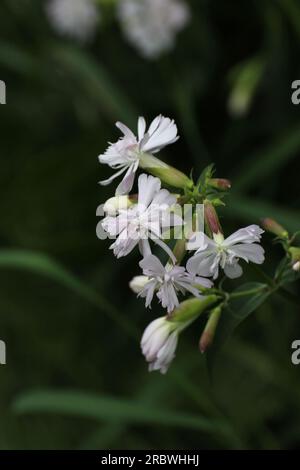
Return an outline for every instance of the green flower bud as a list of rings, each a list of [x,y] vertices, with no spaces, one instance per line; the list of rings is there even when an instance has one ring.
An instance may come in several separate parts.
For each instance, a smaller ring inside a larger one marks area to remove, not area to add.
[[[193,321],[208,308],[212,306],[219,298],[215,295],[209,295],[202,298],[192,298],[182,302],[177,308],[173,311],[169,320],[170,322],[181,323],[185,323],[189,324]]]
[[[152,155],[146,153],[142,153],[140,157],[140,161],[139,166],[144,169],[148,172],[157,177],[158,177],[166,184],[180,189],[191,188],[193,187],[193,183],[191,179],[186,176],[185,174],[173,167],[160,160]]]

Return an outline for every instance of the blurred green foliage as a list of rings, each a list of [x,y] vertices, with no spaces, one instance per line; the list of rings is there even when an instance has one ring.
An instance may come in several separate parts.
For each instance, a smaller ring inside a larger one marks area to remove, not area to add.
[[[211,161],[216,163],[218,175],[232,179],[233,189],[222,212],[222,221],[228,233],[246,223],[258,223],[261,216],[274,216],[290,230],[300,229],[299,159],[300,145],[300,109],[291,104],[291,82],[299,78],[300,4],[295,0],[238,1],[191,0],[192,22],[178,37],[176,47],[171,53],[151,62],[144,60],[126,42],[114,17],[113,6],[107,2],[104,13],[105,18],[93,43],[85,47],[54,33],[44,13],[44,2],[37,0],[2,0],[0,7],[0,78],[7,83],[7,105],[0,107],[1,118],[0,337],[7,343],[7,366],[0,366],[0,449],[53,448],[154,448],[158,449],[211,448],[297,448],[300,444],[300,369],[291,364],[291,342],[300,337],[299,308],[277,297],[267,300],[237,330],[220,357],[212,380],[208,377],[205,358],[198,353],[197,344],[203,325],[201,320],[181,337],[176,360],[167,375],[148,374],[138,343],[142,330],[151,319],[162,314],[158,306],[147,312],[141,300],[136,299],[128,289],[128,283],[137,270],[138,253],[116,262],[108,248],[110,242],[96,239],[96,207],[111,195],[113,187],[103,188],[96,183],[109,174],[109,169],[100,166],[97,157],[118,134],[113,125],[119,119],[134,127],[138,114],[150,119],[160,113],[176,118],[182,139],[162,154],[164,159],[187,173],[192,166],[196,174]],[[267,234],[263,241],[267,250],[266,271],[272,273],[282,254]],[[237,116],[230,113],[230,97],[239,95],[234,86],[242,87],[242,98],[249,92],[243,112]],[[256,281],[254,272],[247,268],[243,281]]]

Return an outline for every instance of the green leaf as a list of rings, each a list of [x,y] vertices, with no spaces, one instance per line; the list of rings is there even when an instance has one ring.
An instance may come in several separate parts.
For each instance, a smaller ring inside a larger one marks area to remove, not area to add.
[[[212,178],[213,175],[215,171],[215,165],[213,164],[211,164],[204,168],[204,169],[201,173],[197,181],[196,186],[201,187],[199,186],[205,185],[207,179]]]
[[[47,390],[28,392],[17,399],[13,407],[17,413],[54,413],[106,421],[111,422],[134,423],[148,425],[154,424],[201,430],[205,432],[215,432],[218,428],[219,422],[197,415],[162,409],[155,405],[153,406],[130,400],[108,396],[104,396],[75,391],[65,391]]]
[[[136,337],[136,330],[124,316],[112,305],[104,298],[80,280],[76,278],[73,274],[48,256],[42,253],[27,250],[9,249],[0,250],[0,268],[11,269],[19,269],[28,271],[45,276],[53,280],[70,289],[83,298],[98,307],[104,313],[115,322],[132,337]]]
[[[231,299],[227,307],[222,313],[216,332],[213,344],[208,353],[208,366],[211,371],[212,369],[219,351],[230,336],[243,320],[244,320],[252,313],[269,297],[270,293],[268,285],[261,283],[250,282],[242,285],[232,292],[232,294],[239,294],[242,292],[249,292],[249,295]],[[256,293],[250,293],[256,290],[259,291]]]

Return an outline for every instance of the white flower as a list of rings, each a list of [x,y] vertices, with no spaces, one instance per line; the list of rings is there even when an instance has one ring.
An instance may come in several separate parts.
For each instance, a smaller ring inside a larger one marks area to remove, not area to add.
[[[248,262],[250,261],[259,265],[264,262],[264,249],[258,244],[264,231],[256,225],[251,225],[237,231],[224,240],[223,234],[214,234],[214,239],[211,239],[205,235],[200,239],[200,245],[194,256],[191,257],[187,263],[187,270],[193,274],[201,274],[204,276],[212,276],[215,280],[219,274],[219,265],[223,269],[226,275],[230,278],[236,278],[242,275],[242,269],[238,262],[240,258]],[[189,243],[194,249],[193,239],[186,245],[189,250]]]
[[[99,161],[104,164],[108,164],[112,168],[118,170],[115,174],[106,180],[99,182],[103,185],[109,184],[120,175],[126,172],[124,178],[117,188],[116,195],[127,194],[132,188],[134,180],[135,174],[139,166],[140,160],[144,153],[149,153],[154,154],[166,146],[173,143],[179,138],[177,135],[177,127],[174,121],[159,114],[152,122],[146,132],[146,123],[144,117],[139,117],[138,122],[138,137],[123,123],[117,122],[116,125],[124,135],[116,143],[110,144],[105,153],[99,156]]]
[[[143,274],[148,277],[148,281],[138,295],[146,299],[146,307],[150,306],[155,292],[163,307],[167,309],[168,313],[172,312],[179,304],[177,293],[179,292],[184,294],[188,291],[197,297],[201,297],[199,290],[196,286],[212,287],[212,283],[210,280],[200,277],[193,276],[186,271],[184,267],[168,264],[164,267],[158,258],[153,255],[147,255],[139,264],[143,270]]]
[[[162,373],[165,374],[175,356],[175,352],[177,345],[179,332],[183,329],[185,325],[179,326],[177,323],[169,321],[165,317],[161,317],[151,322],[145,330],[141,342],[142,351],[149,365],[149,371],[158,370]]]
[[[118,14],[124,34],[132,45],[137,48],[144,57],[152,59],[158,57],[163,53],[172,49],[175,43],[176,34],[185,27],[190,18],[190,11],[187,3],[181,0],[121,0],[119,3]]]
[[[143,257],[151,253],[149,241],[149,238],[162,247],[170,256],[174,258],[172,251],[161,238],[163,233],[162,229],[170,224],[174,225],[182,224],[182,220],[180,216],[172,215],[172,221],[170,218],[170,208],[176,203],[176,196],[172,196],[166,189],[161,189],[161,181],[155,177],[144,174],[139,176],[138,185],[138,203],[127,209],[121,210],[116,217],[108,216],[102,220],[102,225],[105,231],[111,236],[117,237],[116,241],[110,246],[117,258],[128,255],[138,244]]]
[[[93,1],[94,0],[49,0],[46,6],[46,11],[51,22],[56,30],[60,33],[74,38],[84,42],[89,40],[94,34],[100,18],[99,15],[99,11]]]

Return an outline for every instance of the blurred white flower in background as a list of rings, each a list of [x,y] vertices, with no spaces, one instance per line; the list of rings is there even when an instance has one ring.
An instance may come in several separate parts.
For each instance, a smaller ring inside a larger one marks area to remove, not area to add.
[[[60,33],[64,35],[69,36],[78,40],[81,42],[86,42],[91,39],[95,33],[97,25],[100,19],[99,9],[97,7],[94,0],[49,0],[46,6],[46,12],[54,28]]]
[[[190,11],[188,6],[183,0],[119,0],[118,7],[118,16],[125,35],[131,44],[137,48],[144,57],[154,59],[158,57],[163,53],[171,49],[175,43],[176,34],[185,27],[190,18]]]

